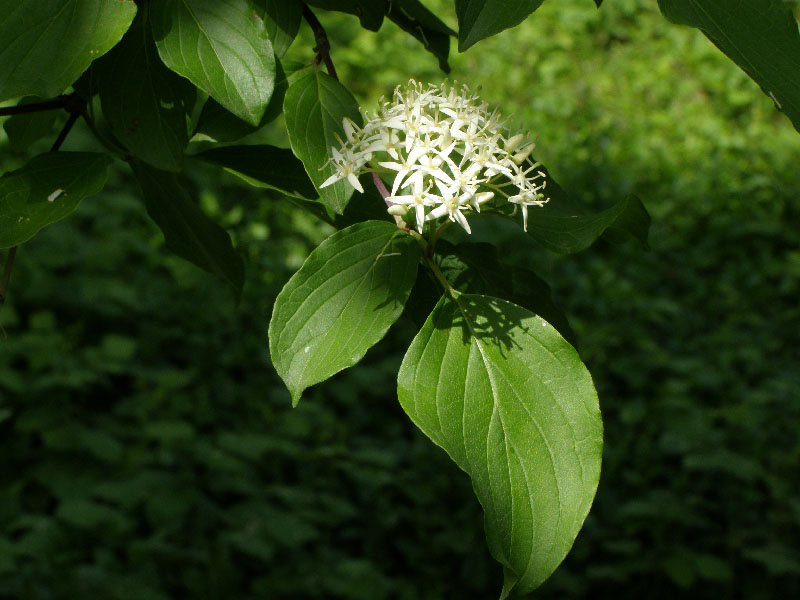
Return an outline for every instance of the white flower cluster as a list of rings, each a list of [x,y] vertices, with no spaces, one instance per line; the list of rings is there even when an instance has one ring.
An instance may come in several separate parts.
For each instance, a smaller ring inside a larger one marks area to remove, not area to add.
[[[481,205],[496,197],[521,207],[526,230],[528,206],[542,206],[547,201],[542,192],[546,186],[545,174],[538,169],[539,163],[522,167],[535,145],[521,134],[509,135],[500,122],[497,110],[489,113],[487,105],[469,93],[468,87],[423,85],[411,80],[406,88],[395,88],[392,102],[382,102],[377,114],[367,115],[363,129],[345,117],[343,124],[346,137],[339,148],[330,149],[336,172],[323,183],[321,187],[346,179],[357,191],[364,192],[357,175],[364,172],[393,173],[391,191],[386,199],[390,214],[403,217],[413,208],[417,229],[421,233],[425,222],[447,216],[470,233],[470,228],[464,213],[472,210],[480,212]],[[378,168],[369,164],[375,156]]]

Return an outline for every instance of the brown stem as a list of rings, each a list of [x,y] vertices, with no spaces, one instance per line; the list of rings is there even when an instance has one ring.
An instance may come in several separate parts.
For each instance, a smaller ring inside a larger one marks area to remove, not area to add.
[[[303,3],[303,15],[314,33],[316,46],[313,50],[318,53],[315,61],[318,65],[321,60],[325,64],[328,74],[334,79],[338,81],[339,79],[330,55],[330,43],[324,28],[321,23],[307,5]]]
[[[4,304],[7,290],[15,257],[17,250],[17,246],[12,246],[9,250],[5,263],[2,279],[0,282],[0,305]]]
[[[58,151],[65,140],[71,129],[79,117],[81,113],[80,111],[72,112],[69,117],[50,150],[52,152]]]
[[[54,99],[50,100],[0,108],[0,117],[5,116],[62,109],[67,107],[71,101],[74,94],[62,95]]]

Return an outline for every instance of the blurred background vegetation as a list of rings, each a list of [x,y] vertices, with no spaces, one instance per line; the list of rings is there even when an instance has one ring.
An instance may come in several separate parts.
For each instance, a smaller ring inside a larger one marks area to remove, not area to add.
[[[0,597],[18,599],[104,598],[126,600],[250,598],[436,599],[496,597],[502,573],[485,549],[480,511],[466,476],[412,426],[396,402],[395,375],[415,323],[405,318],[358,366],[311,390],[296,410],[268,361],[266,329],[275,294],[330,228],[282,201],[198,162],[191,167],[202,207],[230,230],[249,267],[245,294],[239,307],[219,282],[166,252],[158,229],[148,221],[129,170],[118,164],[104,193],[83,203],[73,217],[48,228],[20,249],[1,323],[9,336],[0,346]],[[465,83],[537,136],[537,154],[563,186],[590,207],[604,207],[632,191],[641,197],[654,218],[649,251],[601,243],[579,256],[556,256],[487,225],[475,235],[502,245],[508,261],[532,268],[548,279],[577,332],[578,346],[597,384],[607,430],[603,474],[594,507],[571,555],[534,598],[787,598],[800,596],[800,137],[757,86],[696,31],[670,25],[645,0],[607,0],[599,11],[587,0],[548,2],[526,22],[453,57],[451,78]],[[320,11],[340,76],[366,108],[407,78],[441,82],[436,60],[387,20],[378,35],[360,30],[357,19]],[[14,168],[27,159],[0,134],[0,168]],[[311,36],[304,32],[289,54],[305,62],[313,57]],[[90,135],[76,128],[63,149],[92,149]],[[279,121],[249,140],[285,141]],[[58,117],[48,137],[28,152],[46,151],[64,118]],[[455,26],[449,1],[427,2]]]

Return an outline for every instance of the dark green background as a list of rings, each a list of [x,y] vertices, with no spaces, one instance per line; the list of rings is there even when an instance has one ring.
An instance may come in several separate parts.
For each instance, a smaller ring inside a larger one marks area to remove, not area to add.
[[[395,399],[395,373],[416,325],[406,318],[358,366],[309,391],[297,410],[268,362],[266,329],[275,295],[313,247],[332,231],[295,207],[198,162],[189,164],[202,208],[230,230],[247,264],[247,284],[239,307],[221,283],[167,253],[156,227],[148,221],[129,170],[118,163],[103,194],[84,202],[73,217],[47,228],[19,250],[8,301],[0,316],[8,337],[0,346],[0,598],[44,599],[279,598],[495,598],[502,574],[486,551],[479,508],[465,476],[409,423]],[[556,257],[506,230],[475,223],[473,241],[495,241],[507,261],[534,269],[550,282],[574,329],[600,395],[606,429],[603,475],[594,508],[568,559],[534,598],[789,598],[800,594],[800,137],[757,86],[696,31],[667,24],[652,1],[608,0],[599,11],[587,0],[548,2],[525,23],[452,57],[453,74],[537,137],[537,155],[565,188],[592,208],[602,208],[633,191],[654,216],[649,251],[601,243],[577,257]],[[436,60],[389,22],[376,34],[361,32],[357,19],[319,12],[329,32],[339,75],[366,107],[409,77],[439,82]],[[27,160],[0,137],[0,167],[15,168]],[[63,149],[93,149],[88,133],[76,128]],[[306,30],[289,54],[310,61],[311,38]],[[286,144],[278,122],[256,139]],[[64,118],[59,116],[49,136],[30,152],[46,151]]]

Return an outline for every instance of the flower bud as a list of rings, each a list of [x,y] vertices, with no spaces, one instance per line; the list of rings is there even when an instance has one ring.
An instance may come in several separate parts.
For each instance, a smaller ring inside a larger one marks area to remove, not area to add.
[[[393,204],[386,209],[388,213],[393,216],[403,216],[407,213],[408,209],[405,205],[397,204]]]

